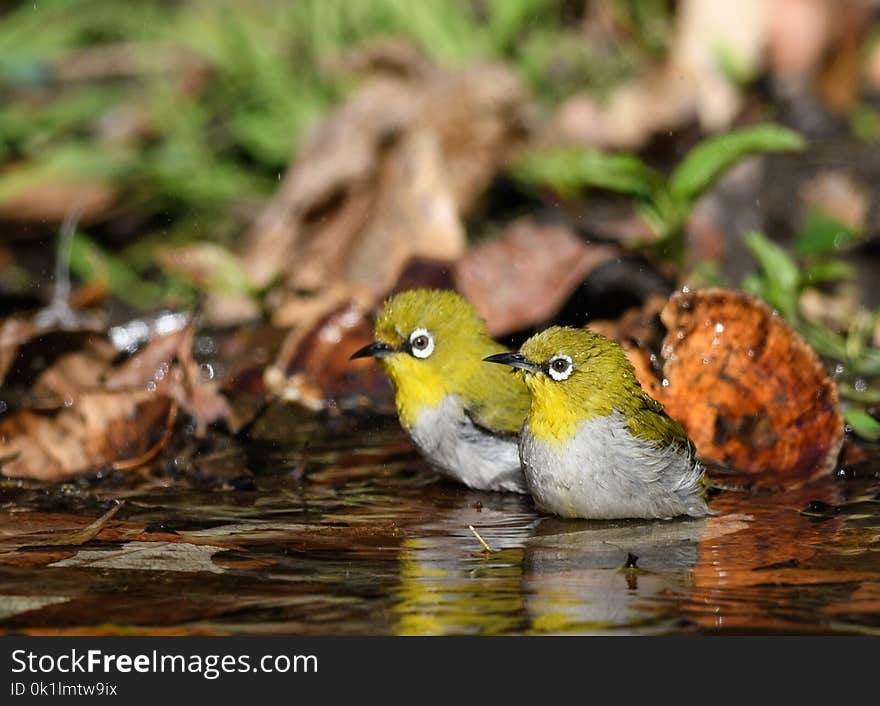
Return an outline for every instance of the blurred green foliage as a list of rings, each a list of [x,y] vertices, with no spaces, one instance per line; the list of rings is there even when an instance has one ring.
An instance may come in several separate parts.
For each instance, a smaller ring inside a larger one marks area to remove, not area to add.
[[[585,4],[566,0],[217,0],[120,2],[116,0],[44,0],[18,3],[0,12],[0,199],[9,199],[46,180],[106,183],[116,191],[127,221],[114,224],[112,243],[104,236],[79,249],[71,268],[82,278],[111,273],[101,281],[118,297],[135,303],[134,291],[144,295],[141,306],[153,306],[157,297],[147,281],[154,280],[174,304],[208,283],[189,281],[189,288],[156,257],[156,249],[204,239],[229,246],[245,229],[256,204],[272,194],[306,130],[344,98],[356,81],[336,61],[351,50],[382,38],[402,36],[436,62],[461,66],[479,60],[502,60],[518,72],[538,101],[548,107],[579,89],[600,95],[662,50],[673,13],[667,0],[603,0],[595,4],[619,26],[623,38],[614,42],[586,42]]]
[[[637,211],[658,237],[658,249],[661,255],[679,260],[684,256],[686,223],[696,201],[727,169],[751,154],[802,150],[805,145],[803,138],[795,132],[776,124],[762,124],[734,130],[724,134],[708,137],[693,148],[667,178],[634,155],[624,154],[609,154],[592,150],[571,147],[532,151],[524,154],[514,166],[514,174],[521,180],[534,186],[549,187],[564,197],[573,197],[588,187],[600,187],[628,195],[634,199]]]
[[[638,53],[658,46],[657,30],[669,15],[664,3],[610,2],[632,29],[633,41],[622,48],[594,49],[584,40],[576,3],[559,0],[303,0],[293,2],[210,0],[170,3],[154,0],[126,3],[113,0],[42,0],[5,11],[0,24],[0,88],[5,102],[0,114],[0,162],[26,164],[25,171],[79,178],[107,179],[124,188],[144,212],[214,216],[218,205],[268,195],[304,131],[346,94],[352,78],[327,67],[340,54],[377,37],[400,36],[410,39],[434,60],[456,64],[481,59],[505,59],[529,82],[534,95],[549,102],[580,88],[600,89],[636,66]],[[133,148],[122,148],[102,135],[101,122],[123,107],[144,111],[149,134]],[[106,55],[105,77],[59,80],[57,69],[89,50],[123,46],[125,62],[114,62],[115,54]],[[0,172],[0,195],[9,195],[27,185],[17,169]],[[185,74],[202,66],[211,76],[199,87],[184,85],[199,79]]]

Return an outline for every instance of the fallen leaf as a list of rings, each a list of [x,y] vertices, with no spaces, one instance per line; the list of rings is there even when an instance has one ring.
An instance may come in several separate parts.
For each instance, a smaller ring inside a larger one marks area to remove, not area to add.
[[[307,329],[300,327],[291,333],[274,365],[267,369],[265,378],[268,389],[286,400],[298,402],[311,409],[321,409],[330,404],[344,408],[362,406],[393,411],[393,400],[387,378],[373,360],[350,361],[350,354],[373,340],[372,323],[358,306],[348,304],[326,316]]]
[[[224,569],[213,562],[211,558],[214,554],[225,549],[217,546],[182,543],[128,542],[118,549],[81,550],[72,557],[49,565],[53,567],[79,567],[105,569],[163,571],[223,573]]]
[[[740,111],[743,101],[742,92],[731,73],[741,80],[757,73],[761,66],[768,33],[769,4],[759,0],[746,0],[735,4],[686,0],[679,4],[669,55],[662,65],[650,66],[633,79],[620,83],[604,101],[587,92],[576,93],[561,103],[553,117],[541,131],[538,142],[544,145],[585,145],[613,150],[633,150],[642,147],[653,135],[677,129],[696,118],[707,133],[728,127]]]
[[[283,276],[287,289],[313,294],[341,286],[347,299],[354,298],[369,307],[388,292],[412,258],[454,260],[463,253],[465,242],[461,214],[471,207],[524,131],[518,116],[525,98],[518,80],[504,67],[488,65],[450,71],[420,64],[411,70],[382,70],[370,77],[300,148],[296,162],[288,170],[277,193],[246,238],[241,264],[255,286],[264,287]],[[289,308],[284,316],[285,324],[291,321]],[[397,60],[407,60],[398,51]]]
[[[486,322],[491,335],[498,336],[527,328],[548,320],[554,315],[593,269],[619,255],[619,249],[613,246],[587,244],[565,226],[538,224],[530,220],[517,220],[498,236],[472,247],[455,267],[456,287],[472,302]]]
[[[0,322],[0,383],[3,383],[6,374],[15,359],[20,345],[32,338],[38,329],[32,322],[23,318],[11,317]]]
[[[208,424],[228,418],[229,408],[216,380],[203,379],[198,364],[191,358],[195,325],[192,320],[184,328],[155,337],[122,364],[114,365],[115,349],[105,337],[90,331],[51,331],[21,343],[20,325],[0,329],[8,333],[6,350],[14,351],[3,388],[26,388],[14,410],[0,417],[0,471],[3,475],[55,481],[106,467],[130,468],[153,459],[168,441],[180,407],[196,420],[196,435],[202,435]],[[45,347],[47,355],[39,354]]]
[[[700,456],[756,474],[756,485],[786,486],[797,485],[828,473],[835,466],[843,440],[843,420],[834,382],[827,375],[815,351],[767,304],[745,293],[720,289],[700,289],[674,294],[660,316],[668,332],[661,347],[663,384],[649,383],[669,414],[683,423]]]
[[[37,412],[25,410],[0,418],[0,470],[4,476],[34,478],[40,480],[54,481],[82,474],[146,452],[152,444],[151,439],[158,429],[163,431],[171,402],[167,397],[142,391],[138,393],[91,393],[82,395],[72,407],[50,412]]]

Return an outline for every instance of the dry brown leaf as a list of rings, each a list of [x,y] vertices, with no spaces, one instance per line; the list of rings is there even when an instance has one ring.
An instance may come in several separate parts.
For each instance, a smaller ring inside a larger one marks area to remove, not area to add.
[[[19,347],[34,336],[38,329],[32,321],[22,318],[13,317],[0,321],[0,385],[4,381],[6,374],[16,357]]]
[[[39,413],[27,410],[0,418],[0,472],[7,477],[25,477],[50,481],[59,480],[82,474],[110,464],[115,461],[139,455],[147,451],[157,430],[163,429],[171,401],[167,397],[143,391],[139,393],[91,393],[82,395],[72,407],[49,413]]]
[[[451,187],[453,182],[446,173],[444,158],[437,135],[432,130],[412,130],[402,137],[394,152],[394,156],[386,160],[379,176],[379,185],[370,220],[352,242],[353,256],[348,259],[342,276],[344,281],[372,292],[376,300],[381,299],[397,281],[409,261],[414,257],[452,261],[461,256],[465,248],[465,234]]]
[[[59,179],[41,181],[29,186],[12,196],[0,201],[0,219],[19,222],[60,222],[72,212],[78,212],[80,222],[87,223],[105,219],[118,199],[117,189],[111,185],[103,182],[70,181]]]
[[[747,294],[720,288],[680,292],[672,297],[660,316],[668,332],[662,346],[662,385],[645,380],[671,416],[681,421],[696,445],[699,456],[751,472],[763,474],[755,477],[757,485],[794,486],[825,474],[836,464],[843,440],[843,422],[835,384],[829,378],[815,352],[767,304]]]
[[[575,94],[561,104],[538,138],[538,143],[550,145],[566,144],[585,145],[612,150],[637,150],[655,133],[673,130],[692,119],[695,109],[694,87],[673,67],[648,70],[646,75],[623,85],[612,93],[607,101],[599,102],[593,95],[584,93]]]
[[[472,247],[456,266],[455,279],[457,287],[475,306],[487,323],[490,334],[497,336],[520,330],[548,320],[556,313],[572,292],[595,267],[619,255],[621,250],[613,246],[587,244],[566,227],[557,225],[540,225],[530,220],[519,220],[510,225],[501,235]]]
[[[99,388],[102,376],[117,352],[110,342],[97,336],[90,336],[85,341],[82,349],[62,355],[49,367],[44,370],[35,381],[31,390],[31,399],[30,406],[42,409],[56,408],[73,404],[83,390],[94,390]]]
[[[322,409],[330,402],[345,407],[369,405],[391,411],[393,407],[391,391],[386,378],[373,360],[350,360],[351,353],[373,340],[372,324],[359,307],[349,304],[325,317],[307,330],[296,341],[287,342],[275,365],[267,370],[266,379],[268,388],[285,399],[298,402],[310,408]]]
[[[141,465],[153,458],[169,439],[179,405],[197,422],[196,434],[203,434],[208,424],[228,418],[229,408],[215,381],[202,379],[198,365],[192,358],[194,325],[192,321],[181,330],[155,338],[119,367],[111,365],[116,351],[107,340],[90,332],[51,332],[26,342],[35,356],[53,341],[52,335],[64,335],[62,352],[77,343],[81,349],[62,353],[35,377],[25,406],[0,417],[0,471],[5,476],[58,480],[106,467],[125,468]],[[15,348],[9,368],[14,371],[30,354],[10,333],[9,348]],[[19,383],[27,383],[27,377],[17,373]]]
[[[419,62],[409,71],[399,65],[408,55],[397,51],[393,62],[366,63],[382,67],[305,142],[276,195],[247,237],[242,253],[242,267],[256,286],[265,286],[283,276],[289,290],[308,292],[320,301],[323,290],[342,287],[345,297],[370,306],[383,297],[399,278],[407,263],[415,257],[451,261],[463,254],[465,240],[460,215],[478,197],[524,131],[519,116],[524,99],[519,83],[506,69],[496,66],[480,66],[451,71],[441,70]],[[299,304],[289,306],[285,296],[278,305],[286,325]],[[322,316],[333,307],[321,305]]]

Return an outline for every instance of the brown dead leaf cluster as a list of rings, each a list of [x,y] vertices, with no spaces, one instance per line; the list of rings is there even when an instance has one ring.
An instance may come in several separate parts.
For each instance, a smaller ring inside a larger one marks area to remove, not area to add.
[[[194,327],[193,321],[180,330],[156,337],[126,361],[117,364],[118,352],[103,333],[91,331],[41,331],[24,319],[9,319],[0,323],[0,388],[3,402],[0,411],[0,471],[4,476],[59,480],[109,467],[123,470],[141,465],[153,459],[169,439],[181,410],[195,419],[197,434],[202,434],[208,424],[227,418],[228,406],[212,381],[202,380],[191,352]]]
[[[371,303],[389,291],[410,259],[418,257],[446,261],[456,260],[465,250],[465,238],[461,219],[523,136],[525,95],[519,82],[508,69],[497,65],[475,66],[457,70],[441,69],[409,57],[407,65],[385,46],[359,58],[359,65],[385,67],[368,74],[355,94],[306,139],[271,203],[248,234],[242,253],[243,268],[259,287],[280,280],[285,288],[273,315],[276,323],[287,325],[302,321],[303,297],[295,291],[335,303],[339,293],[324,293],[329,282],[340,283],[348,297]]]

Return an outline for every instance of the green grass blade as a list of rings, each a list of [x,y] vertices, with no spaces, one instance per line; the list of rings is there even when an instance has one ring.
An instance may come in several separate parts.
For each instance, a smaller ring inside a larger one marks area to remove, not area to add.
[[[799,151],[805,147],[805,141],[798,133],[779,125],[768,123],[740,129],[706,139],[694,147],[674,171],[670,179],[670,192],[677,198],[690,203],[708,188],[728,169],[744,157],[757,153]]]

